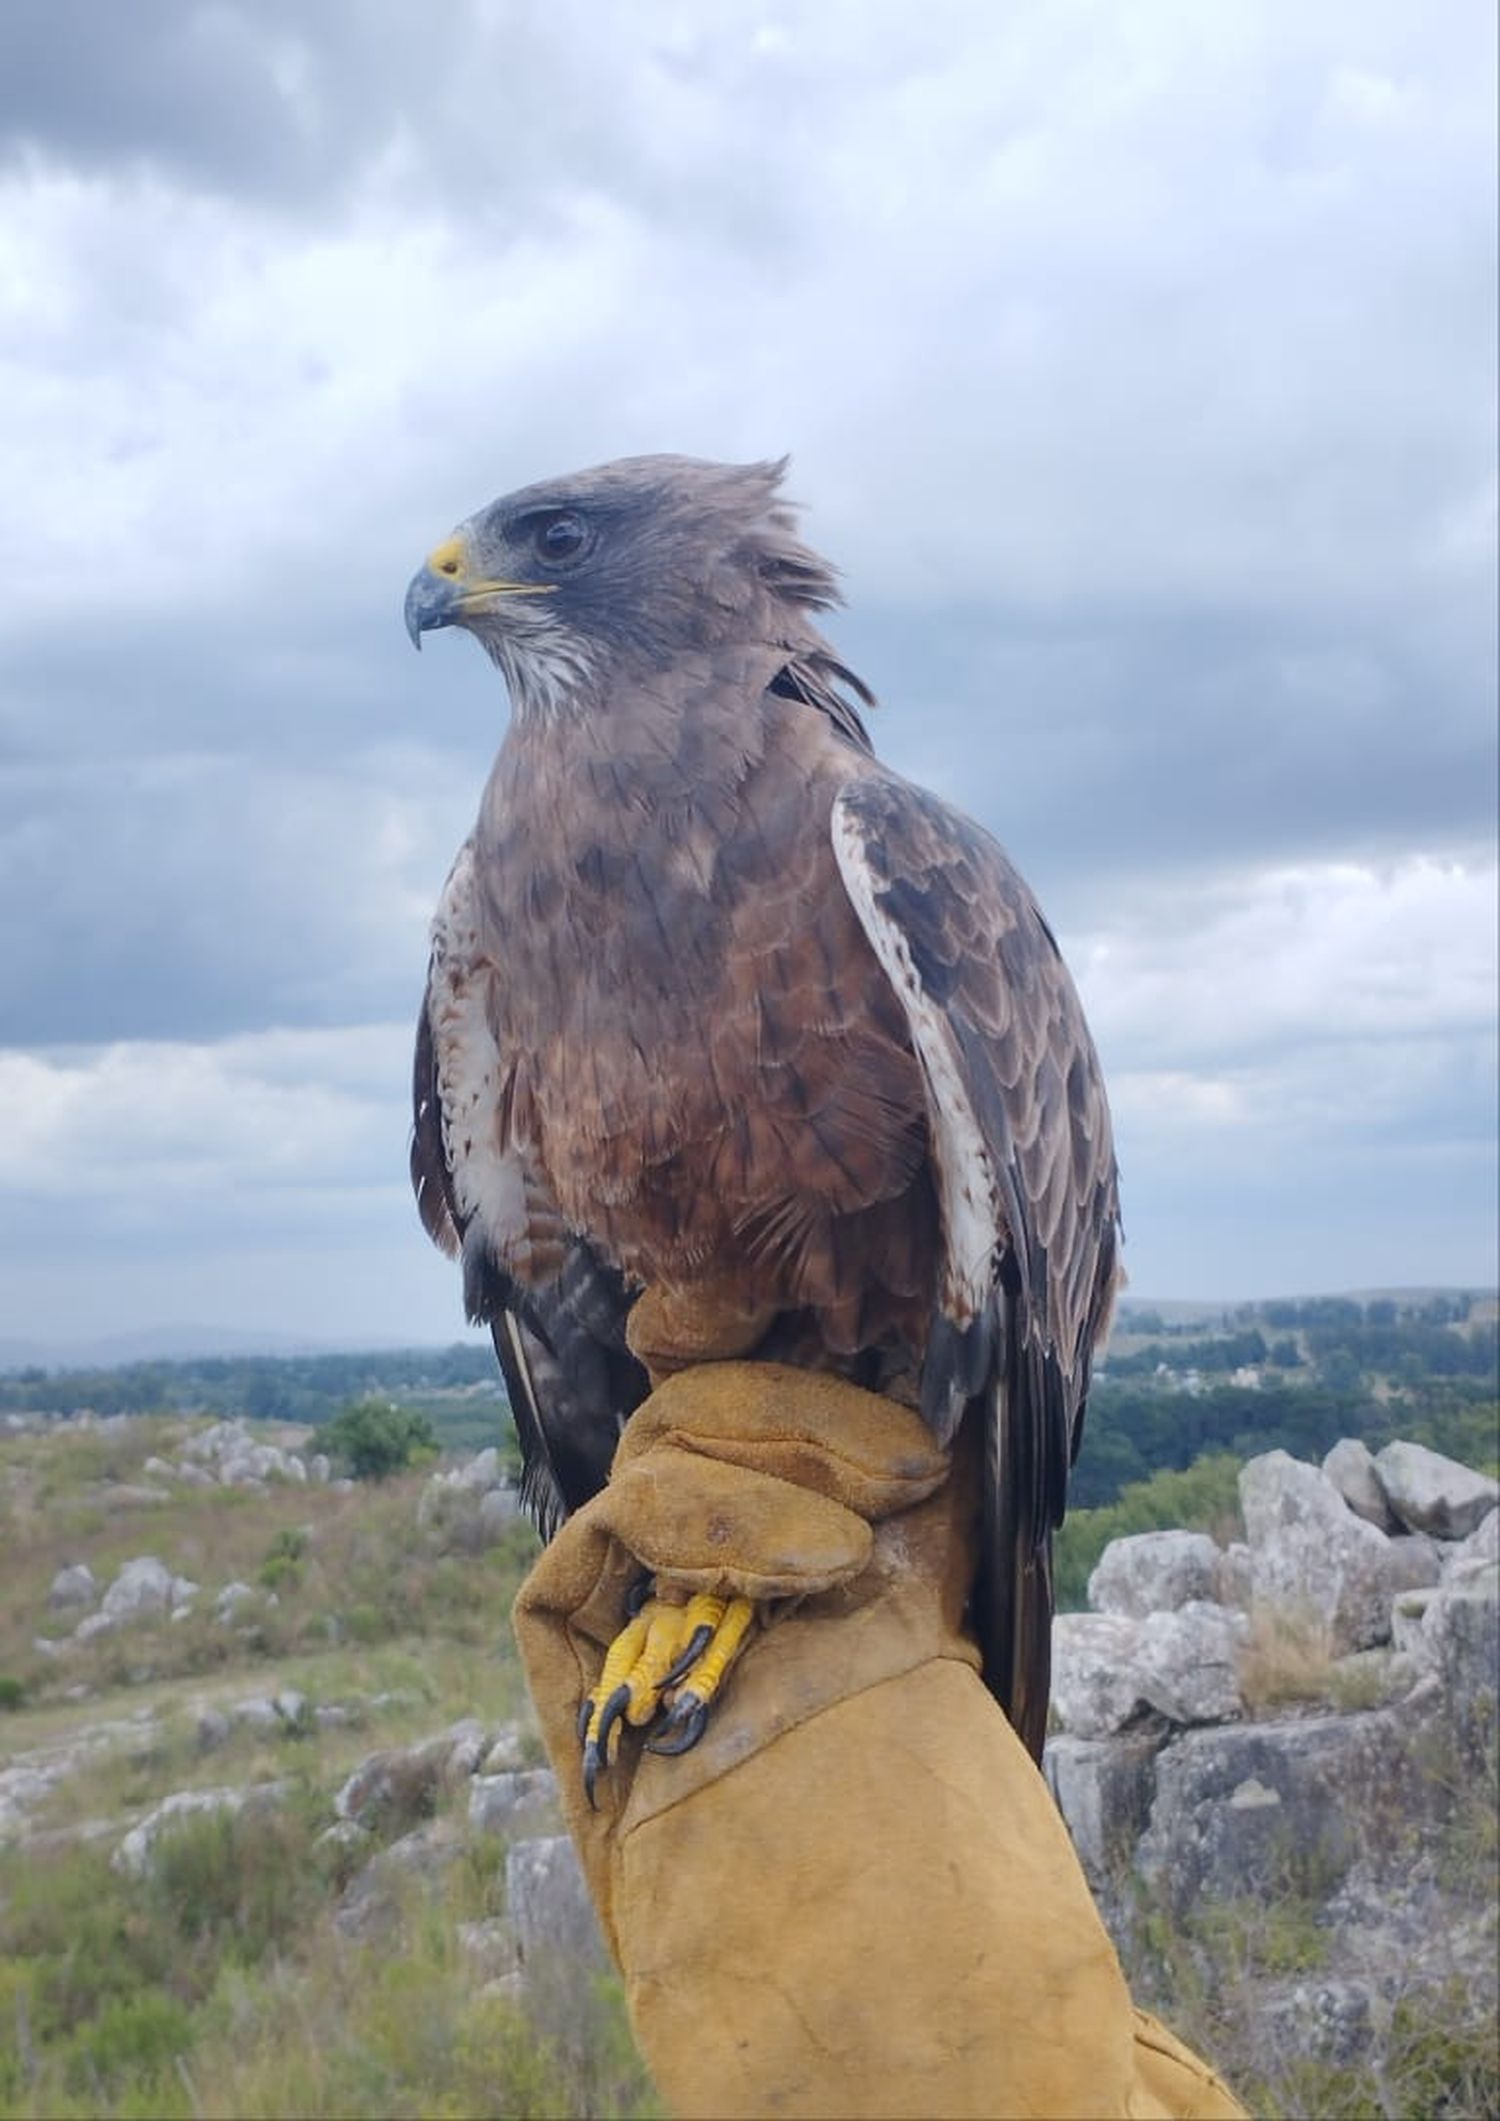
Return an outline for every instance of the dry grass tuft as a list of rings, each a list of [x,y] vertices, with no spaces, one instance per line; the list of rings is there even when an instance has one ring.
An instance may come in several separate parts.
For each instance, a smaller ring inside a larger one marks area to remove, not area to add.
[[[1334,1654],[1326,1625],[1312,1616],[1279,1609],[1258,1608],[1251,1616],[1250,1635],[1240,1654],[1240,1685],[1247,1712],[1254,1718],[1294,1705],[1329,1701],[1333,1688]]]

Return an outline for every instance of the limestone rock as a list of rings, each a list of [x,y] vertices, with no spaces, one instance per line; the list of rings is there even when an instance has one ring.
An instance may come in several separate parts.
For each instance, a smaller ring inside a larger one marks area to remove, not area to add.
[[[1152,1711],[1178,1724],[1215,1721],[1241,1713],[1237,1654],[1247,1626],[1243,1616],[1209,1601],[1194,1601],[1177,1612],[1156,1612],[1139,1621],[1119,1614],[1064,1614],[1054,1624],[1052,1702],[1060,1730],[1080,1738],[1099,1738],[1123,1730]]]
[[[1132,1660],[1141,1624],[1123,1616],[1106,1614],[1059,1614],[1053,1628],[1051,1701],[1054,1717],[1062,1731],[1083,1738],[1100,1738],[1120,1730],[1143,1713],[1144,1704]]]
[[[1426,1612],[1436,1594],[1435,1588],[1417,1588],[1399,1592],[1392,1602],[1392,1646],[1397,1653],[1412,1656],[1420,1662],[1426,1660],[1427,1652],[1424,1624]]]
[[[358,1855],[372,1844],[372,1833],[354,1820],[338,1820],[318,1834],[313,1843],[314,1849],[341,1859]]]
[[[479,1451],[469,1463],[458,1470],[457,1478],[460,1485],[481,1493],[486,1492],[500,1485],[503,1480],[497,1447],[491,1446]]]
[[[1212,1595],[1219,1604],[1248,1612],[1253,1600],[1254,1582],[1254,1559],[1252,1549],[1245,1542],[1233,1542],[1220,1552],[1217,1585]]]
[[[1387,1559],[1394,1590],[1415,1589],[1436,1585],[1444,1573],[1443,1547],[1428,1534],[1399,1532],[1389,1538]]]
[[[1473,1533],[1500,1502],[1500,1483],[1417,1443],[1397,1441],[1383,1448],[1374,1462],[1393,1509],[1407,1527],[1447,1540],[1461,1540]]]
[[[77,1563],[60,1568],[53,1578],[48,1597],[48,1608],[59,1611],[94,1607],[98,1599],[98,1586],[92,1571],[86,1563]]]
[[[1364,1442],[1356,1438],[1341,1438],[1323,1458],[1321,1470],[1339,1491],[1348,1507],[1358,1515],[1388,1534],[1398,1528],[1399,1522],[1391,1508],[1373,1456]]]
[[[1128,1536],[1109,1542],[1088,1581],[1088,1600],[1093,1611],[1143,1619],[1151,1613],[1174,1610],[1194,1601],[1216,1600],[1221,1556],[1216,1543],[1205,1534],[1169,1529]]]
[[[1480,1575],[1435,1593],[1423,1618],[1423,1647],[1443,1686],[1445,1714],[1464,1753],[1479,1762],[1495,1759],[1497,1727],[1497,1688],[1500,1684],[1500,1565],[1490,1563]]]
[[[556,1779],[550,1770],[534,1769],[477,1775],[470,1784],[468,1812],[470,1826],[476,1830],[505,1836],[534,1835],[556,1828],[558,1822]]]
[[[1335,1654],[1375,1646],[1389,1638],[1391,1598],[1400,1586],[1400,1567],[1391,1554],[1392,1543],[1378,1528],[1351,1512],[1333,1483],[1318,1469],[1277,1450],[1248,1461],[1239,1474],[1240,1499],[1253,1559],[1254,1604],[1279,1610],[1301,1620],[1312,1619],[1325,1631]]]
[[[1239,1651],[1249,1629],[1244,1616],[1209,1600],[1193,1600],[1177,1611],[1151,1613],[1143,1623],[1134,1658],[1146,1701],[1171,1722],[1180,1726],[1216,1722],[1239,1716],[1242,1706],[1238,1673]]]
[[[507,1908],[514,1923],[521,1961],[529,1979],[539,1964],[562,1964],[575,1979],[594,1969],[605,1971],[610,1963],[573,1844],[565,1835],[514,1842],[507,1853],[506,1875]]]
[[[1089,1739],[1063,1734],[1048,1739],[1043,1768],[1093,1892],[1105,1894],[1132,1859],[1135,1846],[1147,1824],[1154,1788],[1154,1761],[1162,1740],[1158,1734],[1127,1734],[1111,1739]]]
[[[152,1869],[156,1850],[164,1834],[189,1819],[219,1814],[237,1815],[248,1806],[274,1805],[290,1786],[284,1783],[267,1783],[245,1788],[216,1788],[177,1792],[162,1800],[123,1838],[112,1860],[113,1867],[131,1875],[144,1876]]]
[[[1445,1585],[1451,1580],[1458,1580],[1500,1560],[1500,1509],[1488,1513],[1477,1528],[1463,1540],[1446,1544],[1440,1549],[1443,1579]]]
[[[481,1765],[481,1772],[487,1776],[494,1776],[524,1767],[527,1761],[520,1726],[513,1724],[500,1726]]]
[[[333,1915],[334,1928],[351,1941],[366,1943],[389,1937],[399,1929],[403,1904],[409,1897],[430,1897],[437,1892],[450,1869],[463,1855],[463,1842],[448,1822],[428,1822],[373,1855],[348,1885]]]
[[[480,1552],[495,1544],[515,1520],[519,1507],[514,1493],[505,1483],[496,1448],[490,1447],[462,1466],[441,1469],[430,1476],[417,1503],[417,1522],[445,1551]]]
[[[1152,1819],[1137,1852],[1140,1870],[1177,1916],[1206,1901],[1329,1892],[1359,1855],[1399,1847],[1398,1828],[1419,1809],[1409,1720],[1405,1708],[1187,1731],[1158,1756]]]
[[[101,1615],[114,1626],[125,1625],[163,1615],[171,1608],[174,1577],[156,1556],[138,1556],[124,1564],[103,1597]]]
[[[1268,1996],[1260,2022],[1270,2052],[1295,2054],[1337,2067],[1346,2067],[1369,2056],[1372,2045],[1372,1994],[1369,1982],[1356,1980],[1304,1980],[1288,1985],[1280,1994]]]
[[[440,1793],[473,1774],[486,1750],[485,1734],[477,1722],[468,1718],[438,1736],[407,1747],[380,1750],[366,1757],[347,1779],[333,1800],[337,1816],[372,1826],[383,1817],[410,1818],[431,1809]]]
[[[456,1933],[459,1950],[475,1975],[485,1982],[497,1981],[516,1972],[519,1967],[519,1946],[513,1921],[504,1916],[459,1923]]]
[[[182,1461],[202,1469],[211,1468],[220,1485],[247,1489],[252,1492],[265,1491],[271,1481],[305,1484],[308,1477],[307,1464],[295,1453],[254,1438],[243,1419],[218,1422],[188,1439],[181,1448]]]
[[[194,1732],[196,1746],[200,1752],[207,1753],[221,1749],[229,1743],[234,1731],[230,1717],[221,1710],[204,1705],[198,1708],[195,1715]]]

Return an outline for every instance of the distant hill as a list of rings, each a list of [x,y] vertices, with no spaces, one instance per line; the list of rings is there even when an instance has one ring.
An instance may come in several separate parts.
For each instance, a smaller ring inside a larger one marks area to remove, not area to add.
[[[1342,1435],[1361,1436],[1374,1447],[1400,1434],[1484,1467],[1496,1458],[1497,1303],[1493,1290],[1424,1289],[1370,1295],[1284,1299],[1230,1306],[1128,1302],[1096,1373],[1081,1454],[1069,1487],[1074,1508],[1112,1503],[1124,1487],[1165,1470],[1184,1471],[1206,1454],[1227,1454],[1236,1461],[1274,1447],[1317,1459]],[[245,1350],[152,1359],[23,1365],[0,1377],[0,1415],[202,1413],[317,1426],[353,1400],[376,1395],[427,1417],[448,1449],[517,1448],[489,1342],[477,1338],[443,1347],[258,1352],[252,1335]]]
[[[81,1340],[0,1338],[0,1374],[30,1368],[79,1370],[104,1368],[149,1361],[188,1361],[208,1357],[261,1356],[284,1358],[348,1352],[353,1344],[339,1340],[311,1338],[270,1331],[188,1324],[165,1324]],[[360,1343],[362,1348],[401,1346],[398,1340]]]

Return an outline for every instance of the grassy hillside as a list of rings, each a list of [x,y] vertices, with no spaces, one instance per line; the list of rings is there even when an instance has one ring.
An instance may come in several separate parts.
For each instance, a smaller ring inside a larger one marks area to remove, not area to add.
[[[468,1832],[451,1793],[416,1786],[381,1818],[376,1840],[387,1844],[422,1820],[461,1833],[460,1853],[435,1880],[412,1876],[378,1935],[349,1937],[333,1921],[352,1861],[334,1826],[334,1794],[359,1760],[470,1718],[513,1735],[521,1759],[541,1757],[509,1631],[508,1610],[535,1543],[521,1524],[486,1551],[453,1551],[418,1520],[419,1474],[346,1491],[273,1485],[264,1493],[187,1488],[155,1503],[140,1501],[146,1459],[171,1445],[183,1425],[163,1418],[0,1438],[0,2116],[382,2116],[522,2112],[539,2116],[654,2112],[614,1988],[590,1980],[550,2013],[497,1984],[469,1946],[504,1911],[504,1840]],[[70,1615],[49,1610],[48,1590],[59,1567],[86,1562],[102,1584],[129,1558],[149,1553],[200,1587],[187,1619],[161,1615],[69,1647]],[[130,1876],[112,1861],[124,1830],[168,1794],[228,1787],[277,1799],[179,1826],[150,1875]],[[215,1612],[217,1592],[235,1580],[250,1588],[228,1623]]]

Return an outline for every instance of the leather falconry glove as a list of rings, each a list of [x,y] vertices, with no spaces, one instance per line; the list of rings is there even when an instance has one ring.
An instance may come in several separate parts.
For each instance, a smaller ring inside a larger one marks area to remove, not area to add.
[[[677,2116],[1030,2116],[1228,2121],[1244,2112],[1214,2072],[1133,2004],[1047,1785],[982,1683],[963,1619],[976,1533],[966,1484],[913,1411],[824,1374],[728,1360],[685,1370],[661,1383],[625,1426],[608,1487],[563,1526],[520,1592],[516,1632],[568,1819],[609,1945],[621,1969],[639,2046],[665,2100]],[[666,1599],[704,1593],[753,1600],[758,1618],[691,1752],[662,1758],[627,1721],[585,1796],[576,1725],[645,1571]]]

